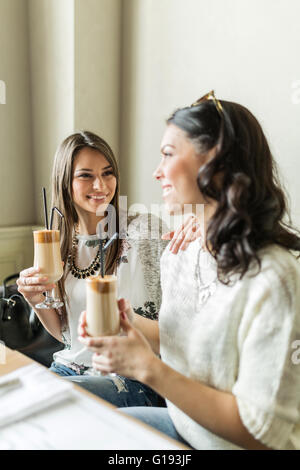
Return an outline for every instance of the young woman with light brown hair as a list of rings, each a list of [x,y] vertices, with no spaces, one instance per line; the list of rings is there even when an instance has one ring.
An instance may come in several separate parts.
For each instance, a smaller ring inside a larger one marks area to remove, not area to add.
[[[51,370],[75,382],[117,406],[146,405],[156,405],[160,403],[160,397],[148,387],[136,381],[120,377],[93,377],[91,352],[83,348],[77,337],[77,328],[79,316],[86,304],[85,279],[99,273],[99,240],[95,230],[100,221],[103,232],[115,231],[119,233],[119,238],[109,248],[106,254],[106,274],[116,273],[118,280],[118,296],[130,298],[137,315],[156,322],[161,300],[160,275],[160,258],[166,242],[161,241],[159,233],[156,240],[150,237],[151,230],[150,223],[154,223],[154,216],[140,215],[130,217],[119,209],[119,175],[118,166],[111,148],[102,138],[90,132],[77,132],[65,139],[56,152],[52,178],[52,205],[58,208],[65,215],[61,230],[61,251],[64,264],[64,275],[59,284],[60,295],[64,302],[64,308],[57,310],[42,310],[34,308],[43,298],[43,292],[53,286],[47,285],[47,280],[38,275],[38,269],[30,268],[22,271],[18,280],[19,290],[35,311],[46,329],[57,339],[65,344],[64,349],[55,353]],[[109,220],[109,214],[115,217]]]

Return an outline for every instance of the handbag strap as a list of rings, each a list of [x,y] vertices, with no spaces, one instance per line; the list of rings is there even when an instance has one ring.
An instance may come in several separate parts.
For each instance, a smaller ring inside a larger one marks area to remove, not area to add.
[[[7,293],[7,283],[11,281],[12,280],[17,279],[19,277],[19,273],[15,273],[7,277],[3,280],[3,296],[5,299],[8,294]]]

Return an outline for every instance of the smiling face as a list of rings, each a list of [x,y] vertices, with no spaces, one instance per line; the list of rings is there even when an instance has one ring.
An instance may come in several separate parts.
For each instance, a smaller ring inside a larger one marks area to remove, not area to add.
[[[117,184],[117,180],[112,167],[106,158],[97,150],[85,146],[76,156],[73,164],[72,187],[72,194],[73,200],[77,213],[88,215],[98,215],[104,212],[113,199],[116,191]]]
[[[210,154],[201,155],[197,154],[194,145],[187,137],[186,133],[177,126],[170,124],[167,127],[162,140],[161,149],[162,159],[160,164],[153,175],[161,182],[163,192],[162,196],[170,213],[180,212],[186,204],[203,204],[207,202],[202,195],[197,184],[197,176],[200,167],[208,161],[211,156]]]

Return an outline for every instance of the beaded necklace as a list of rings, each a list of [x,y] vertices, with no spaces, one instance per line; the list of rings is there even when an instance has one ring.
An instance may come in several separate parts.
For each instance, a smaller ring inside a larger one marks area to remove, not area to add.
[[[84,279],[95,274],[99,270],[100,266],[100,246],[94,259],[88,268],[83,269],[79,269],[76,265],[76,260],[78,241],[77,234],[78,236],[78,225],[74,227],[74,235],[72,239],[72,247],[71,252],[68,256],[68,265],[73,276],[79,279]],[[100,242],[104,244],[104,239]]]

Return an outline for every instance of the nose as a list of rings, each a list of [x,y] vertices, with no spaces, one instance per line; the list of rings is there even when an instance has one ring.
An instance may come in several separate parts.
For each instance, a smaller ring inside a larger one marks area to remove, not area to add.
[[[99,190],[103,188],[104,187],[104,183],[102,178],[100,177],[96,177],[94,180],[93,184],[93,188],[97,190]]]
[[[153,177],[159,181],[161,179],[162,175],[162,162],[161,162],[156,169],[153,174]]]

